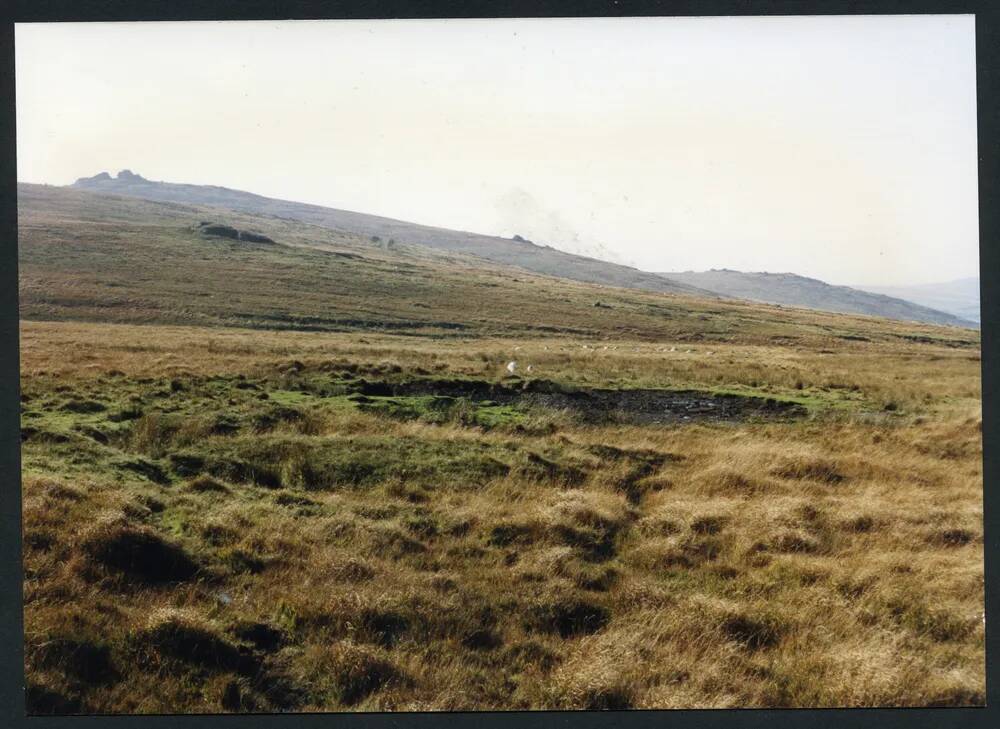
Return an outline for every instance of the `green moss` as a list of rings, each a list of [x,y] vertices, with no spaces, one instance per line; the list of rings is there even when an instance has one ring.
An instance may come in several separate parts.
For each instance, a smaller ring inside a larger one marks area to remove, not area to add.
[[[502,427],[514,427],[525,422],[527,417],[524,410],[512,405],[503,405],[490,401],[476,401],[464,398],[430,395],[411,396],[356,396],[350,399],[359,410],[402,420],[419,420],[430,423],[458,423],[462,425],[482,428],[487,430]]]
[[[318,398],[315,394],[308,392],[291,390],[277,389],[272,390],[268,389],[267,393],[271,401],[280,405],[295,406],[315,403]]]

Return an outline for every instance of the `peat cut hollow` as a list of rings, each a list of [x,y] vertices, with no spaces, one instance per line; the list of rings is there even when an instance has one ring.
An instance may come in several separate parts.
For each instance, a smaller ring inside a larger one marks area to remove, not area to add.
[[[518,405],[570,411],[586,422],[600,423],[613,422],[649,425],[681,423],[694,420],[707,421],[733,421],[764,418],[769,419],[788,419],[806,416],[808,410],[796,403],[767,398],[689,390],[653,389],[615,389],[568,387],[546,380],[533,380],[515,384],[494,383],[477,380],[450,379],[416,379],[398,383],[362,381],[356,391],[364,396],[432,396],[448,398],[462,398],[478,402],[489,401],[506,405]]]

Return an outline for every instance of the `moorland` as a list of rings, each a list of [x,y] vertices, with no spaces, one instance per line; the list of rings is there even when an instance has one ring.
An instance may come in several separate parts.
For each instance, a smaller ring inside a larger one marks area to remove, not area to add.
[[[28,706],[32,713],[77,713],[971,705],[985,701],[984,657],[980,339],[976,330],[813,311],[687,293],[627,289],[547,276],[466,255],[275,216],[21,184],[19,198],[25,657]],[[205,234],[206,222],[264,235],[271,243]]]

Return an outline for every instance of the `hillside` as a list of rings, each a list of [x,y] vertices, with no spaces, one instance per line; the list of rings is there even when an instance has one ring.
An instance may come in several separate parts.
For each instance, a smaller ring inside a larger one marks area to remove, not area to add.
[[[721,295],[781,305],[807,308],[840,313],[850,313],[951,326],[972,327],[972,322],[949,313],[878,293],[872,293],[845,286],[834,286],[819,280],[788,273],[744,272],[725,269],[714,269],[701,272],[665,272],[661,274],[671,280],[708,290]]]
[[[92,192],[143,198],[149,200],[203,206],[215,206],[269,217],[298,220],[333,230],[404,244],[417,244],[449,252],[468,254],[500,264],[519,267],[533,272],[585,282],[670,293],[708,293],[629,267],[567,253],[522,239],[509,239],[427,226],[372,215],[265,197],[247,192],[221,187],[151,181],[124,169],[114,179],[106,173],[77,180],[71,187]]]
[[[980,324],[980,281],[978,277],[970,277],[947,282],[904,286],[872,286],[864,285],[853,287],[862,290],[908,300],[924,306],[940,310],[974,323]]]
[[[900,338],[927,337],[971,344],[976,338],[970,333],[774,308],[751,303],[605,287],[530,274],[473,257],[416,246],[399,245],[388,250],[369,239],[292,220],[221,211],[217,209],[96,194],[67,188],[20,184],[19,189],[21,316],[27,319],[204,325],[316,331],[383,331],[428,336],[565,336],[718,342],[817,342],[832,337]],[[267,236],[276,242],[260,244],[203,235],[198,223],[212,221]]]

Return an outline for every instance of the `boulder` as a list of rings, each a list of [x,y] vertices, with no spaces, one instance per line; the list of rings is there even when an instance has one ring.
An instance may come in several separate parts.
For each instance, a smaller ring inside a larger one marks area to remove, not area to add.
[[[82,177],[76,180],[75,185],[85,185],[89,183],[93,183],[106,181],[110,181],[112,178],[108,172],[105,171],[91,177]]]
[[[265,235],[248,231],[243,231],[231,226],[213,222],[201,221],[198,227],[201,232],[206,235],[220,237],[247,242],[272,244],[276,241]]]
[[[125,169],[119,171],[116,177],[117,180],[125,182],[134,182],[147,181],[142,176],[132,172],[131,170]]]

